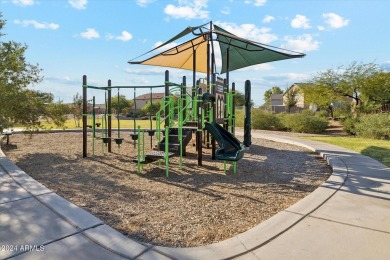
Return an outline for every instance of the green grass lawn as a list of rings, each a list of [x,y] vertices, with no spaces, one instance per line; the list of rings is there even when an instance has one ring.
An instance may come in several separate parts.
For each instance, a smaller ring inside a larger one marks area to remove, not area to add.
[[[323,136],[312,136],[310,137],[304,137],[308,139],[336,145],[342,147],[358,152],[362,154],[373,158],[381,162],[390,168],[390,141],[386,140],[379,140],[362,138],[352,137],[345,137]]]
[[[77,128],[81,129],[82,127],[82,123],[80,120],[80,127],[77,127],[75,121],[72,119],[70,119],[66,121],[65,125],[65,129],[77,129]],[[132,120],[120,120],[120,128],[133,128],[134,126],[134,121]],[[136,129],[139,125],[142,128],[150,128],[150,121],[148,120],[135,120]],[[45,122],[40,125],[45,129],[59,129],[52,123],[47,123]],[[118,122],[115,118],[112,121],[112,128],[117,128],[118,126]],[[152,119],[152,128],[154,129],[156,126],[156,121]],[[88,119],[87,123],[88,125],[92,125],[92,120]],[[101,123],[101,119],[97,120],[96,119],[96,123]]]

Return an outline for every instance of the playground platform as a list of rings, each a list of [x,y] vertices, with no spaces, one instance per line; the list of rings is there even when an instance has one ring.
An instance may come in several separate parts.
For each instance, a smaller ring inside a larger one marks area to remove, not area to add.
[[[99,219],[64,199],[33,179],[15,165],[0,151],[0,259],[194,259],[390,259],[390,168],[371,158],[341,147],[285,135],[281,133],[273,133],[258,131],[253,131],[251,136],[305,147],[318,153],[325,158],[333,169],[333,173],[327,181],[305,198],[250,230],[222,242],[205,246],[189,248],[171,248],[142,244],[128,238],[106,225]]]

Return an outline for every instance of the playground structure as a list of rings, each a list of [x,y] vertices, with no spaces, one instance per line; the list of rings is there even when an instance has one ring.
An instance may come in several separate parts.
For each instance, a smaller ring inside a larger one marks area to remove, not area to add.
[[[111,89],[118,88],[118,107],[119,105],[119,88],[134,88],[134,94],[137,88],[145,88],[164,87],[165,93],[162,109],[156,113],[156,129],[136,129],[135,122],[132,137],[135,143],[138,139],[138,155],[136,160],[139,173],[143,163],[149,163],[161,159],[165,159],[166,173],[168,177],[169,158],[173,155],[170,151],[175,147],[180,157],[180,169],[182,162],[182,158],[186,153],[185,147],[192,132],[196,132],[196,147],[199,167],[202,165],[202,141],[206,142],[208,148],[211,143],[212,160],[223,160],[226,167],[226,161],[232,161],[236,173],[236,162],[242,158],[245,150],[251,145],[250,105],[251,101],[250,94],[251,85],[249,79],[245,83],[245,103],[244,140],[243,144],[235,138],[235,106],[234,102],[235,84],[233,83],[230,91],[229,72],[238,69],[258,64],[287,59],[304,57],[305,54],[287,50],[241,38],[211,23],[193,27],[188,27],[177,35],[148,52],[130,61],[129,64],[147,65],[169,67],[191,70],[193,71],[191,94],[186,92],[187,86],[185,76],[181,84],[169,82],[169,72],[165,71],[165,81],[163,86],[111,86],[111,80],[107,87],[98,87],[88,86],[86,76],[83,77],[83,157],[87,157],[87,89],[92,88],[106,90],[108,97],[106,104],[107,109],[104,116],[107,128],[103,139],[108,147],[108,152],[111,152],[111,140],[112,136],[111,119]],[[133,61],[136,59],[152,52],[189,34],[196,36],[185,42],[142,61]],[[152,154],[146,154],[143,141],[145,131],[149,131],[149,135],[156,133],[159,151]],[[221,74],[226,73],[226,79],[216,77],[216,66],[214,50],[214,42],[218,42],[222,59]],[[179,103],[175,106],[171,96],[175,90],[179,92]],[[206,79],[202,82],[195,77],[197,72],[207,73]],[[118,122],[118,142],[122,142],[119,136],[120,132],[119,121]],[[216,150],[216,141],[220,147]],[[93,124],[93,138],[95,129]],[[164,133],[163,139],[160,134]]]
[[[120,134],[119,113],[120,108],[119,97],[119,88],[134,88],[134,100],[137,88],[165,88],[165,96],[162,103],[162,107],[156,114],[155,129],[152,129],[152,117],[150,113],[150,129],[142,129],[136,126],[134,117],[134,129],[130,135],[137,150],[137,158],[132,160],[138,164],[139,173],[143,164],[153,162],[161,159],[165,161],[166,175],[169,176],[169,158],[174,155],[173,151],[179,155],[180,169],[182,165],[182,159],[186,154],[186,147],[191,140],[192,132],[196,132],[196,147],[199,167],[202,165],[202,155],[203,143],[206,143],[208,149],[211,143],[212,159],[224,161],[226,172],[226,161],[232,161],[236,173],[236,162],[243,157],[245,147],[234,136],[235,119],[234,114],[234,104],[235,86],[233,82],[231,91],[224,80],[220,78],[217,85],[216,75],[213,75],[211,84],[206,84],[199,79],[196,86],[191,88],[191,92],[187,93],[186,76],[180,85],[169,81],[169,71],[165,71],[165,84],[156,86],[112,86],[109,79],[108,86],[102,87],[91,86],[87,85],[87,77],[83,76],[83,157],[87,157],[87,127],[92,128],[92,154],[94,154],[96,134],[95,105],[95,97],[93,97],[92,114],[87,114],[87,88],[105,90],[106,109],[102,120],[101,139],[110,153],[113,139],[119,147],[123,140]],[[115,87],[118,91],[117,116],[118,123],[117,138],[113,138],[111,100],[112,91]],[[155,134],[158,141],[158,151],[146,153],[144,144],[145,132],[151,137]],[[92,124],[88,125],[87,119],[88,115],[92,116]],[[248,129],[246,138],[250,140],[250,129]],[[177,103],[175,106],[173,97],[176,93]],[[248,100],[247,104],[250,104],[250,94],[245,96]],[[245,118],[250,122],[250,111]],[[219,144],[220,148],[216,150],[215,141]],[[248,80],[246,88],[250,90],[250,84]],[[218,124],[224,124],[224,129]],[[248,123],[245,127],[251,127]],[[134,101],[134,112],[136,107]]]

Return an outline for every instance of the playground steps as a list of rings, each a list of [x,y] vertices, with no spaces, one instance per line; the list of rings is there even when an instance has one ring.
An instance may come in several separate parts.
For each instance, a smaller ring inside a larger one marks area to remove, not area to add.
[[[165,149],[165,143],[168,138],[168,142],[169,151],[179,153],[180,151],[179,128],[170,128],[169,131],[168,137],[164,137],[160,143],[159,142],[158,147],[160,151],[164,151]],[[182,138],[183,148],[182,146],[183,155],[186,155],[186,147],[191,140],[192,138],[192,133],[193,129],[186,128],[182,128]]]

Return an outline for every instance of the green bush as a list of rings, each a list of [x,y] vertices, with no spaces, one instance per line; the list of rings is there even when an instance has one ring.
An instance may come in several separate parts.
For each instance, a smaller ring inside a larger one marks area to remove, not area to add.
[[[328,111],[324,110],[319,110],[321,111],[315,112],[315,115],[320,118],[324,118],[327,119],[328,117],[328,113],[329,115]]]
[[[327,119],[316,116],[310,111],[302,111],[301,113],[291,114],[283,114],[279,116],[281,122],[285,128],[293,132],[307,133],[311,133],[318,134],[324,132],[327,127],[328,123]]]
[[[244,111],[243,109],[237,110],[236,108],[235,113],[235,123],[237,127],[244,127]]]
[[[358,119],[356,118],[351,117],[347,117],[341,121],[345,132],[349,134],[354,135],[356,134],[355,125],[358,121]]]
[[[264,111],[260,109],[253,109],[252,112],[252,116],[251,120],[253,129],[270,130],[281,130],[284,128],[280,121],[280,119],[274,113],[266,111]]]
[[[364,115],[360,116],[359,121],[355,123],[355,130],[358,137],[378,139],[390,139],[390,114],[386,113],[382,114],[376,114]]]

